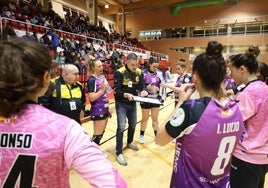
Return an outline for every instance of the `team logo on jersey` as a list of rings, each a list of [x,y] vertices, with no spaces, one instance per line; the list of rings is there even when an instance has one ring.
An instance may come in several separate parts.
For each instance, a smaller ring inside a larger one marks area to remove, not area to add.
[[[135,78],[136,82],[139,82],[139,76],[136,76],[136,80]]]
[[[170,124],[175,127],[176,127],[180,126],[183,122],[185,118],[185,113],[183,109],[181,108],[180,107],[172,117],[170,121]]]

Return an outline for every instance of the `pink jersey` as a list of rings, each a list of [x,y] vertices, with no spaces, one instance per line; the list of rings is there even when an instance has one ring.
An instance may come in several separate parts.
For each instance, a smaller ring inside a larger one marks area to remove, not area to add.
[[[86,180],[94,187],[108,188],[121,187],[127,187],[126,183],[120,176],[117,171],[106,158],[98,147],[83,130],[81,126],[73,120],[61,115],[55,113],[37,104],[26,104],[18,113],[15,117],[7,120],[2,118],[0,122],[0,187],[5,188],[21,187],[56,188],[66,188],[70,187],[69,182],[69,170],[72,168],[76,170],[80,176]]]
[[[247,162],[255,164],[268,164],[268,111],[267,107],[268,101],[268,87],[265,83],[261,81],[255,80],[248,84],[242,91],[237,93],[237,98],[240,111],[241,110],[245,124],[245,131],[241,140],[237,146],[234,155],[238,158]]]

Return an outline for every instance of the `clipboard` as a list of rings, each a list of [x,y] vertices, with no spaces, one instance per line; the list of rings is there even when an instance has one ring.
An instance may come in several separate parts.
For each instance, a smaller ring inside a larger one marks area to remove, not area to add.
[[[146,97],[134,96],[133,95],[133,99],[134,101],[143,102],[157,104],[161,105],[162,104],[158,99]]]

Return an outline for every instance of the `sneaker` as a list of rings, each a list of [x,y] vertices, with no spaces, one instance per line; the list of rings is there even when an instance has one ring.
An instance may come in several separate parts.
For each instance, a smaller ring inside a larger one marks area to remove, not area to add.
[[[140,135],[139,142],[139,143],[144,144],[144,135]]]
[[[129,148],[135,151],[138,151],[139,149],[136,144],[132,142],[133,143],[127,144],[127,148]]]
[[[120,165],[127,166],[127,162],[124,156],[122,155],[124,154],[119,154],[116,158],[116,159]]]

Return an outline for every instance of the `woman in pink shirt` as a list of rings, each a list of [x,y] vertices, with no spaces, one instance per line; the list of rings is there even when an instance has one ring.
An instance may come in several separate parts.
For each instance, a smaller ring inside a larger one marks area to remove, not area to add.
[[[237,93],[236,98],[238,101],[239,108],[242,113],[245,126],[245,131],[236,148],[233,155],[231,166],[230,183],[232,188],[263,188],[264,186],[265,175],[268,171],[268,112],[267,108],[268,100],[268,86],[262,81],[257,79],[257,75],[258,63],[255,55],[247,53],[245,54],[238,54],[231,59],[231,75],[238,85],[242,84],[246,85],[241,91]]]
[[[125,182],[104,155],[96,144],[90,138],[76,121],[67,117],[53,112],[40,105],[37,103],[38,97],[43,95],[49,86],[50,80],[50,70],[52,66],[52,61],[47,50],[37,43],[20,38],[16,38],[0,43],[0,170],[0,187],[6,188],[17,187],[60,188],[69,188],[69,172],[71,167],[93,187],[103,188],[106,187],[112,188],[127,187]]]

